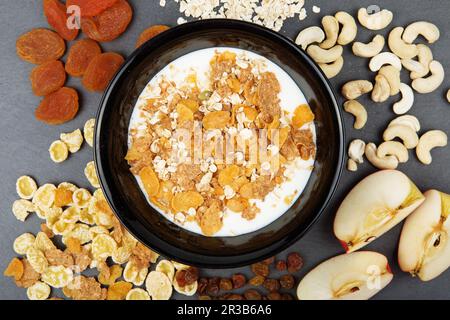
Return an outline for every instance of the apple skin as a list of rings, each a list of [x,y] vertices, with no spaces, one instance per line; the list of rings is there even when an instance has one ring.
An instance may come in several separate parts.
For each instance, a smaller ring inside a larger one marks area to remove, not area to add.
[[[443,198],[448,196],[436,190],[430,190],[424,193],[426,199],[421,206],[412,213],[406,220],[401,233],[398,252],[398,260],[401,270],[416,275],[423,281],[428,281],[437,277],[450,267],[450,244],[448,240],[450,233],[450,225],[449,212],[442,212],[449,209],[443,206]],[[442,232],[438,246],[432,246],[431,251],[426,254],[425,246],[428,242],[432,234],[437,231]]]
[[[338,255],[323,262],[310,271],[300,282],[297,289],[297,295],[300,300],[365,300],[369,299],[389,284],[393,278],[393,274],[390,270],[387,258],[380,253],[368,251],[360,251],[351,253]],[[369,287],[373,277],[378,280],[377,287]],[[355,291],[349,290],[341,291],[342,288],[353,288],[354,283],[359,289]],[[373,275],[373,266],[379,271],[379,275]]]
[[[347,252],[353,252],[363,247],[383,234],[388,231],[404,219],[426,199],[408,177],[400,171],[394,170],[381,170],[362,179],[348,194],[342,202],[337,211],[334,222],[334,233],[346,251]],[[367,230],[366,222],[369,216],[377,210],[395,212],[390,219],[384,222],[372,230]],[[410,197],[411,193],[415,195],[407,206],[405,203]]]

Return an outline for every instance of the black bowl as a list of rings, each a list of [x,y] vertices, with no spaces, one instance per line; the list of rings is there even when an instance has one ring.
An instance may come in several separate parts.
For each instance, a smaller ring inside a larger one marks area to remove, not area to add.
[[[344,137],[342,119],[335,97],[328,81],[316,64],[290,40],[271,30],[252,24],[238,21],[216,19],[188,23],[171,29],[154,38],[133,53],[126,61],[106,90],[97,116],[95,135],[95,159],[98,175],[106,198],[114,212],[132,234],[143,243],[164,256],[188,264],[202,267],[219,268],[235,267],[252,263],[274,255],[287,247],[304,235],[324,210],[335,190],[342,168],[344,153]],[[185,230],[166,219],[149,205],[124,159],[127,151],[127,139],[129,122],[136,100],[150,79],[165,66],[179,57],[199,49],[225,46],[239,48],[252,51],[268,58],[287,72],[301,89],[316,116],[317,144],[317,153],[315,167],[303,193],[291,208],[279,218],[266,227],[248,234],[232,237],[206,237]]]

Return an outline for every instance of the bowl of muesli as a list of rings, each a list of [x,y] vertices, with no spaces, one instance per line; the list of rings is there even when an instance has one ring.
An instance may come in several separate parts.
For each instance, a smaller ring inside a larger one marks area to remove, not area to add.
[[[95,140],[95,163],[104,194],[114,212],[132,234],[154,250],[177,261],[199,266],[221,268],[248,264],[271,256],[282,250],[304,235],[325,209],[336,188],[342,168],[344,152],[344,136],[341,115],[331,87],[317,65],[291,41],[279,34],[263,27],[239,21],[215,19],[188,23],[171,29],[150,40],[131,55],[106,90],[97,117]]]

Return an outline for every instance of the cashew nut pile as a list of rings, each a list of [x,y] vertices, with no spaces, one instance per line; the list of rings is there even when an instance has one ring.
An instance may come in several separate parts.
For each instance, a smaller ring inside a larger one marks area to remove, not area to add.
[[[401,95],[392,107],[395,114],[400,115],[389,124],[383,134],[383,142],[379,146],[356,139],[349,145],[347,169],[355,172],[364,154],[371,164],[380,169],[395,169],[401,163],[407,162],[409,158],[409,149],[415,149],[417,157],[423,164],[430,164],[432,160],[430,150],[436,147],[447,146],[447,135],[441,130],[432,130],[419,137],[420,123],[416,117],[405,114],[413,107],[415,99],[414,93],[425,94],[433,92],[439,88],[443,82],[445,73],[442,64],[434,58],[429,46],[439,40],[440,32],[437,26],[427,21],[416,21],[405,27],[395,26],[389,32],[386,40],[381,34],[375,34],[369,43],[354,42],[357,36],[357,25],[354,17],[341,10],[333,16],[329,15],[322,18],[322,28],[315,26],[305,29],[299,33],[296,42],[317,63],[328,78],[334,78],[344,67],[343,47],[352,43],[352,51],[355,56],[369,59],[368,68],[375,73],[374,80],[351,80],[342,87],[341,93],[347,100],[343,106],[344,110],[354,116],[354,129],[362,130],[369,119],[366,109],[357,99],[362,95],[370,93],[373,101],[377,103],[384,103],[394,96]],[[358,23],[367,29],[375,31],[387,28],[392,22],[394,17],[392,12],[386,9],[370,14],[366,8],[360,8],[357,17]],[[410,84],[401,82],[401,70],[409,72]],[[423,38],[428,44],[415,43],[419,36]],[[450,104],[450,89],[445,97]],[[388,50],[383,51],[387,42]]]

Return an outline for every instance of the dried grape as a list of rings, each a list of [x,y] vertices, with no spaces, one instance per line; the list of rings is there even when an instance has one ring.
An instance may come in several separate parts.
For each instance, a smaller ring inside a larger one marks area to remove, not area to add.
[[[66,73],[62,61],[49,61],[38,66],[33,69],[30,75],[30,79],[33,92],[36,96],[45,96],[63,87],[66,80]]]
[[[35,64],[41,64],[48,61],[57,60],[64,55],[65,49],[65,42],[58,34],[50,30],[42,28],[36,28],[20,36],[16,42],[16,51],[18,56],[24,61]]]
[[[69,50],[67,59],[65,67],[66,72],[70,75],[76,77],[80,77],[84,75],[92,59],[101,53],[101,49],[98,43],[91,39],[81,39],[74,44]]]
[[[35,117],[39,120],[48,124],[53,125],[61,124],[69,121],[75,117],[78,111],[79,104],[78,103],[78,94],[73,88],[63,87],[58,90],[45,97],[35,111]]]
[[[75,28],[69,29],[67,26],[67,22],[68,16],[66,12],[66,6],[57,0],[44,0],[43,5],[43,9],[45,17],[46,16],[48,24],[64,39],[68,41],[72,41],[78,36],[79,29]]]
[[[124,61],[123,57],[118,54],[111,52],[100,54],[94,57],[87,68],[82,81],[83,86],[87,89],[91,91],[97,91],[101,92],[106,88],[109,82],[113,77],[116,72],[120,67]]]

